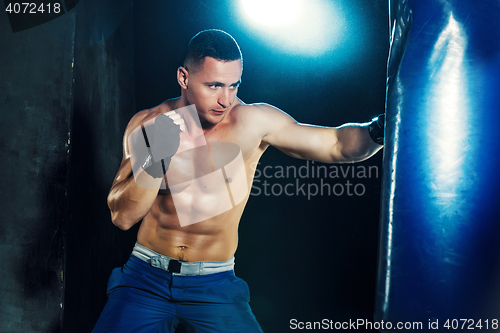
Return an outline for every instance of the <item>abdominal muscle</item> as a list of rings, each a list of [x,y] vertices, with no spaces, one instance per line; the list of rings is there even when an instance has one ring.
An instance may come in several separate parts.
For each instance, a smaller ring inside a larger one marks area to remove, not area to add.
[[[168,190],[161,190],[150,211],[144,218],[140,227],[137,238],[138,243],[156,252],[169,257],[190,262],[205,261],[228,261],[234,254],[238,244],[238,227],[241,216],[248,197],[230,210],[206,220],[185,226],[181,226],[173,203],[172,196]],[[192,207],[192,209],[200,209],[200,207]]]

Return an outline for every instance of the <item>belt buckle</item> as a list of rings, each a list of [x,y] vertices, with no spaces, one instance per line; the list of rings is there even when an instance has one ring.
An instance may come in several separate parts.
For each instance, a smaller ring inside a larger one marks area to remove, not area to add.
[[[167,271],[171,273],[180,273],[182,264],[179,260],[174,259],[170,259],[168,265]]]

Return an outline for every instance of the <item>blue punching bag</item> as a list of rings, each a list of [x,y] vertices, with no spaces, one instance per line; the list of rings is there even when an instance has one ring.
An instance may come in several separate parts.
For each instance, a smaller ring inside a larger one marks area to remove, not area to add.
[[[461,332],[470,331],[491,332],[500,330],[500,59],[500,0],[391,0],[389,4],[392,36],[388,67],[386,127],[380,240],[375,319],[383,332]]]

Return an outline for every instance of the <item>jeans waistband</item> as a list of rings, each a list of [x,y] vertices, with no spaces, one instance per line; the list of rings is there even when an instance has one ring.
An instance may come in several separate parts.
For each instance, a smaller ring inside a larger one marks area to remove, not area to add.
[[[230,260],[222,262],[219,261],[215,262],[208,261],[190,262],[175,259],[159,254],[141,245],[136,242],[132,254],[136,257],[148,263],[152,266],[166,271],[171,273],[174,275],[204,275],[217,273],[232,270],[234,269],[234,264],[235,260],[233,256]]]

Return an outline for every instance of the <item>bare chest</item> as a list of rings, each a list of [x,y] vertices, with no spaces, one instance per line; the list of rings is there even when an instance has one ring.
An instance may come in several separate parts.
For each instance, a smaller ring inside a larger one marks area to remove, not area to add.
[[[190,149],[181,150],[172,159],[166,175],[165,185],[169,190],[170,194],[168,199],[173,203],[181,226],[185,226],[209,219],[234,209],[248,198],[254,171],[251,167],[251,163],[260,156],[259,149],[260,141],[247,136],[247,140],[242,135],[236,135],[232,132],[220,130],[212,132],[205,136],[206,143]]]

